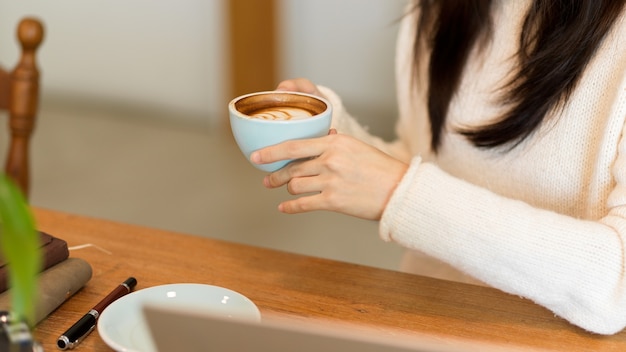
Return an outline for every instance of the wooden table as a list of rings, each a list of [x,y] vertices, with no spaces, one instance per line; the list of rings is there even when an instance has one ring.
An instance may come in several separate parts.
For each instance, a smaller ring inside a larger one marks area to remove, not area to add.
[[[593,335],[567,323],[547,310],[527,300],[489,288],[438,280],[391,271],[239,244],[40,209],[34,209],[39,229],[65,239],[70,246],[91,243],[104,248],[113,254],[109,254],[92,247],[71,252],[71,256],[81,258],[92,264],[93,276],[87,285],[36,327],[35,335],[47,352],[56,350],[56,338],[129,275],[138,278],[138,289],[164,284],[185,282],[202,283],[225,287],[240,292],[255,302],[264,316],[281,316],[314,323],[334,322],[397,336],[428,336],[438,340],[460,341],[533,350],[538,349],[568,351],[626,351],[626,331],[612,336]],[[95,331],[78,346],[77,351],[110,351]]]

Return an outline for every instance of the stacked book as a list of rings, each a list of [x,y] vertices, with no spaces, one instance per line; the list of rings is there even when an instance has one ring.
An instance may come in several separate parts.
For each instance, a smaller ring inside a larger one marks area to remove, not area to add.
[[[90,280],[92,273],[91,266],[82,259],[69,257],[69,249],[66,241],[59,238],[43,232],[39,232],[43,259],[42,271],[38,278],[38,295],[36,303],[36,321],[38,322],[42,320],[86,284]],[[0,310],[10,310],[11,294],[8,277],[7,264],[0,255]]]

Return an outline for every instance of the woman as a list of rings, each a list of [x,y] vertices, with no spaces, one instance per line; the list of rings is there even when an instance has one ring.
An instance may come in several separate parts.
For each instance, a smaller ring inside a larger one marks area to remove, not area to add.
[[[336,111],[332,121],[337,133],[319,139],[292,141],[260,150],[250,157],[254,163],[268,163],[284,159],[303,159],[265,177],[264,184],[270,188],[286,186],[289,192],[301,197],[281,203],[278,209],[286,213],[329,210],[380,222],[380,237],[411,249],[402,264],[403,270],[446,279],[483,283],[537,302],[574,324],[596,333],[613,334],[626,327],[626,139],[623,135],[626,119],[626,12],[623,0],[517,0],[420,0],[405,18],[399,33],[396,65],[400,116],[397,126],[398,140],[389,144],[371,135],[346,113],[338,97],[330,90],[303,79],[282,82],[277,89],[302,91],[321,95],[330,99]]]

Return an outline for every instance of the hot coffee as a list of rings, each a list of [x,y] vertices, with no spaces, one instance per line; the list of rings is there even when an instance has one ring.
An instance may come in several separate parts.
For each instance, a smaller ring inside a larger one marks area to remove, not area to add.
[[[273,92],[272,94],[258,95],[254,95],[238,100],[235,104],[235,108],[247,117],[268,120],[284,121],[293,120],[300,120],[315,116],[327,110],[327,106],[323,101],[306,96],[293,94],[284,92]]]
[[[331,124],[332,112],[332,106],[326,99],[303,93],[278,91],[268,91],[247,94],[233,99],[229,104],[229,117],[232,131],[238,146],[249,161],[252,151],[289,140],[321,137],[327,135]],[[259,169],[268,172],[273,172],[285,166],[290,160],[282,160],[268,164],[252,164]]]
[[[294,120],[307,118],[313,116],[313,113],[307,110],[294,107],[278,107],[274,108],[268,108],[255,111],[248,114],[249,117],[254,118],[258,118],[268,120]]]

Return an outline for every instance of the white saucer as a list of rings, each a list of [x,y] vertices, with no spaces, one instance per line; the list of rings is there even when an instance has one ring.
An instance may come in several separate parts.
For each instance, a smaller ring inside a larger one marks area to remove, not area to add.
[[[156,351],[148,330],[142,311],[144,304],[159,305],[184,309],[191,309],[220,316],[260,321],[260,313],[256,305],[248,298],[234,291],[221,287],[201,284],[183,283],[157,286],[135,291],[115,301],[102,312],[97,324],[97,328],[100,336],[108,346],[117,351],[149,352]]]

